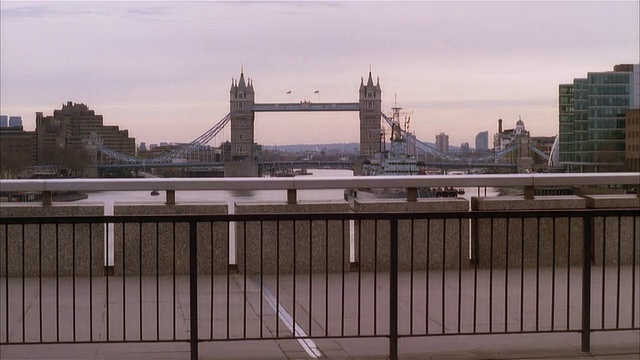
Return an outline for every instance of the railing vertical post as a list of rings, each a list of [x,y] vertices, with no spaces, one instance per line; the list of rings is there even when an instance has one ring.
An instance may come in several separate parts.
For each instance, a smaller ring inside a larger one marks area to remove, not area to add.
[[[189,223],[189,267],[190,290],[189,294],[190,300],[190,352],[192,360],[198,360],[198,299],[198,285],[197,280],[198,276],[197,257],[197,224],[194,220]]]
[[[389,302],[390,306],[389,331],[389,359],[394,360],[398,358],[398,219],[393,217],[390,221],[390,279]]]
[[[593,238],[593,218],[590,214],[583,216],[583,227],[584,231],[583,236],[583,248],[582,271],[582,318],[581,341],[581,352],[590,352],[590,338],[591,324],[590,320],[591,310],[591,257]]]

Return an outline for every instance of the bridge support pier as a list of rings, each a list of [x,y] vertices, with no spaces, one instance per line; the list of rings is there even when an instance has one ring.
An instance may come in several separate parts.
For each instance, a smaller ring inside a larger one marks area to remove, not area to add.
[[[257,162],[224,162],[224,177],[259,177],[259,166]]]

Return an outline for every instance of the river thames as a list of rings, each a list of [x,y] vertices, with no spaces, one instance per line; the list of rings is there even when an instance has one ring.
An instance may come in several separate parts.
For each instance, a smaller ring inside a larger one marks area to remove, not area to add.
[[[247,202],[254,201],[258,202],[271,201],[282,202],[286,201],[286,191],[176,191],[176,203],[201,202],[225,202],[231,205],[235,202]],[[151,196],[149,191],[114,191],[89,193],[89,197],[75,203],[104,203],[106,215],[110,215],[115,202],[165,203],[165,192],[158,188],[160,196]],[[304,190],[298,192],[298,201],[335,201],[344,199],[344,191],[340,189],[329,189],[325,190]],[[352,170],[314,169],[310,169],[311,174],[306,176],[321,177],[349,177],[353,175]],[[478,189],[473,187],[465,188],[465,194],[460,196],[469,199],[474,196],[478,196]],[[492,188],[482,188],[480,196],[497,196],[498,192]]]
[[[234,202],[286,202],[286,191],[279,190],[265,191],[248,191],[176,191],[176,203],[227,203],[230,214],[234,212]],[[165,192],[158,188],[159,196],[152,196],[149,191],[121,191],[93,192],[88,194],[88,198],[73,202],[87,204],[104,204],[105,215],[113,215],[113,208],[116,203],[163,204],[166,200]],[[298,201],[344,201],[344,189],[325,189],[323,190],[304,190],[298,192]],[[349,170],[319,169],[309,169],[312,177],[353,177],[353,172]],[[483,188],[467,187],[464,194],[459,196],[468,199],[475,196],[486,196],[491,197],[499,195],[495,188]],[[113,255],[114,251],[113,238],[113,224],[109,224],[105,235],[108,240],[106,257],[108,265],[113,265]],[[235,226],[229,226],[230,245],[229,254],[233,264],[235,257]],[[350,227],[353,235],[353,224]],[[350,245],[353,247],[353,236]],[[353,257],[353,248],[350,255]]]

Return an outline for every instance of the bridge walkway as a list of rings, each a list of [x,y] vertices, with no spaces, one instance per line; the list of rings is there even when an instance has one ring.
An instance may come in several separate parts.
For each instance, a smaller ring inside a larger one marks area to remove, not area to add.
[[[241,274],[229,276],[228,293],[226,276],[199,276],[200,339],[211,338],[211,302],[213,298],[213,337],[220,341],[200,343],[200,359],[310,359],[314,358],[351,359],[385,358],[388,352],[387,338],[223,341],[227,337],[242,337],[245,323],[248,336],[274,337],[276,329],[281,336],[291,336],[290,328],[294,311],[292,298],[294,281],[291,275],[280,275],[279,291],[275,291],[275,277],[265,275],[261,294],[259,276],[247,276],[247,282]],[[443,358],[460,359],[638,359],[640,352],[640,331],[614,332],[592,332],[590,353],[580,353],[580,333],[502,334],[461,336],[404,337],[399,340],[399,357],[409,359]],[[362,273],[352,272],[345,275],[301,274],[296,276],[295,320],[300,332],[319,336],[342,333],[341,293],[344,279],[345,301],[344,334],[357,334],[359,317],[361,334],[374,334],[373,321],[377,320],[377,332],[384,335],[388,330],[388,283],[383,273]],[[138,277],[109,277],[109,339],[121,339],[156,338],[156,324],[160,322],[160,338],[187,339],[189,326],[189,278],[176,276],[175,293],[170,275],[158,279],[160,302],[156,302],[156,277],[142,277],[142,332],[135,320],[140,317]],[[442,332],[442,307],[446,318],[445,333],[457,332],[457,270],[446,271],[446,294],[452,298],[444,306],[440,301],[442,271],[432,271],[429,276],[430,304],[429,318],[425,317],[426,272],[414,271],[412,281],[409,272],[399,273],[399,333],[410,334],[410,324],[416,332],[423,332],[427,323],[431,334]],[[0,359],[189,359],[189,343],[109,343],[0,346]],[[55,312],[51,311],[56,301],[55,278],[44,278],[41,289],[37,279],[26,279],[24,313],[19,295],[9,298],[9,319],[4,306],[0,310],[0,319],[8,319],[11,339],[21,339],[24,322],[27,341],[37,341],[39,334],[39,291],[48,302],[44,304],[42,335],[44,339],[56,339]],[[106,339],[105,277],[95,277],[90,292],[88,278],[79,278],[75,279],[76,293],[76,335],[78,341],[89,340],[89,293],[93,294],[93,339]],[[61,340],[67,340],[73,329],[71,278],[59,278],[59,289]],[[556,326],[562,327],[568,311],[571,328],[580,328],[579,278],[580,268],[572,270],[571,292],[576,294],[576,302],[566,306],[556,302]],[[540,271],[540,314],[550,313],[549,301],[551,281],[550,272]],[[478,303],[478,331],[485,331],[489,324],[486,310],[489,304],[479,296]],[[527,295],[524,305],[525,328],[532,325],[536,312],[533,299]],[[463,308],[460,325],[463,332],[472,330],[472,310],[468,303]],[[508,329],[519,326],[519,304],[509,302]],[[462,301],[470,301],[469,290],[464,283],[471,280],[472,270],[462,272]],[[494,269],[493,283],[494,289],[505,289],[504,275]],[[495,311],[491,325],[495,328],[505,327],[504,318]],[[504,298],[495,292],[492,306],[496,309],[504,308]],[[489,272],[479,271],[478,284],[489,284]],[[605,319],[616,319],[615,306],[606,306]],[[21,278],[10,278],[7,286],[15,289],[21,286]],[[597,329],[602,314],[593,313],[592,324]],[[600,296],[593,296],[594,309],[602,308]],[[524,280],[535,276],[535,269],[525,269]],[[593,281],[593,294],[601,294],[600,282]],[[621,276],[630,276],[632,267],[621,267]],[[542,317],[539,325],[541,329],[549,328],[549,320]],[[363,294],[360,307],[357,302],[358,283]],[[623,288],[620,296],[630,298],[631,289]],[[606,294],[605,303],[614,302],[615,294]],[[126,336],[122,328],[123,314],[127,319]],[[175,310],[175,336],[170,332]],[[3,278],[0,291],[4,298],[6,284]],[[509,281],[509,286],[520,286],[517,279]],[[127,289],[126,301],[122,295],[123,282]],[[5,326],[1,326],[0,338],[5,339]],[[558,293],[566,282],[557,281]],[[374,305],[378,310],[376,317],[372,316]],[[244,297],[247,301],[246,310],[242,308]],[[310,310],[309,295],[314,299]],[[277,295],[277,310],[273,299]],[[599,274],[595,266],[592,274]]]

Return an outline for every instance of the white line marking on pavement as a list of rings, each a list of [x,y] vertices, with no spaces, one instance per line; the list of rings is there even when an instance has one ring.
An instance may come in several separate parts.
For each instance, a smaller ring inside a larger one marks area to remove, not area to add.
[[[277,303],[276,299],[270,291],[265,287],[263,282],[263,296],[273,310],[279,313],[279,316],[283,323],[287,326],[290,331],[294,332],[294,337],[306,337],[307,335],[301,327],[296,323],[294,323],[291,316],[281,304]],[[310,339],[298,339],[298,341],[304,350],[308,353],[310,357],[315,358],[321,357],[322,353],[317,348],[315,343]]]

